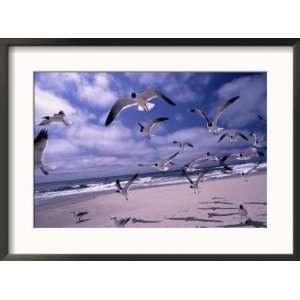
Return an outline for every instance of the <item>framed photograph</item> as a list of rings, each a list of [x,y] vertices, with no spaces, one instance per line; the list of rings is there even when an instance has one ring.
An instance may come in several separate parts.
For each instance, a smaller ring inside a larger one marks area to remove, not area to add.
[[[300,45],[297,39],[1,39],[0,44],[1,147],[0,258],[7,260],[298,260],[300,256],[298,187],[296,187],[299,143],[296,137],[300,90]]]

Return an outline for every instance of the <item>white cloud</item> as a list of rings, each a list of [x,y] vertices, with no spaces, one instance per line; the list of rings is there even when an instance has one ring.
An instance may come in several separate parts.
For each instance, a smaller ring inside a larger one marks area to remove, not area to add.
[[[35,121],[36,123],[40,122],[42,116],[53,115],[54,113],[58,113],[62,109],[68,116],[73,114],[77,111],[73,108],[67,100],[62,98],[55,95],[50,92],[42,90],[36,86],[35,91]]]
[[[229,98],[234,96],[239,95],[240,97],[235,103],[226,110],[220,119],[220,124],[222,123],[227,126],[234,127],[243,127],[257,120],[255,113],[259,111],[261,112],[265,112],[266,98],[266,82],[263,76],[259,76],[244,77],[237,79],[225,84],[217,91],[217,95],[219,99],[218,104],[221,104]]]

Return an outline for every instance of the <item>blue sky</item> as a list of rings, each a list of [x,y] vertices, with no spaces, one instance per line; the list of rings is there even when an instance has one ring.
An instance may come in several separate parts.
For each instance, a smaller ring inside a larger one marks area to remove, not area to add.
[[[256,112],[266,117],[266,98],[267,94],[266,83],[267,73],[196,72],[126,72],[35,72],[35,124],[39,123],[42,116],[51,115],[62,109],[66,114],[68,120],[72,120],[72,125],[68,127],[60,123],[53,123],[48,127],[49,141],[45,159],[46,164],[54,165],[58,168],[47,177],[36,170],[36,182],[81,178],[96,177],[154,171],[150,168],[139,168],[138,163],[154,162],[167,157],[178,149],[171,141],[176,140],[189,141],[196,146],[192,149],[188,149],[177,158],[175,165],[179,166],[208,151],[216,153],[234,152],[249,146],[246,141],[232,144],[225,140],[218,144],[217,138],[206,130],[204,121],[196,115],[189,112],[190,108],[197,107],[205,111],[208,116],[212,117],[217,106],[231,97],[239,95],[240,97],[222,116],[219,121],[219,125],[229,131],[239,130],[247,134],[252,131],[262,135],[266,133],[265,125],[257,119]],[[162,101],[154,100],[155,108],[148,112],[139,112],[136,107],[131,107],[121,112],[109,127],[104,127],[104,122],[112,106],[118,98],[128,98],[131,92],[141,92],[150,88],[154,88],[159,90],[176,102],[176,107],[171,106]],[[155,117],[166,117],[170,119],[154,129],[155,135],[150,142],[140,134],[137,122],[145,124]],[[35,135],[41,128],[35,127]]]

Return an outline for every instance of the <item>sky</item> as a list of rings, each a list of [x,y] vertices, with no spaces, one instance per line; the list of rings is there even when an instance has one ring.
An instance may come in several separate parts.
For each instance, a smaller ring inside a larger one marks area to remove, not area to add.
[[[177,157],[175,161],[177,168],[204,153],[209,152],[217,154],[239,151],[249,147],[249,143],[242,141],[232,144],[225,140],[217,143],[218,138],[207,131],[204,119],[190,112],[190,108],[201,108],[209,117],[213,116],[217,107],[231,97],[240,96],[238,100],[224,112],[217,124],[230,133],[238,130],[244,133],[255,132],[259,135],[266,135],[266,126],[257,117],[257,113],[266,117],[267,73],[215,72],[35,72],[34,94],[35,106],[35,125],[40,123],[43,116],[52,115],[62,110],[66,113],[66,119],[72,122],[71,127],[60,123],[53,123],[47,126],[49,138],[44,161],[49,165],[55,166],[56,170],[47,176],[36,170],[35,174],[36,182],[42,182],[111,176],[156,171],[148,167],[138,167],[138,163],[154,163],[169,156],[178,150],[178,146],[171,144],[173,140],[187,141],[192,143],[195,147],[187,149]],[[136,107],[131,107],[122,111],[110,126],[104,127],[106,118],[113,104],[120,98],[128,98],[132,92],[140,93],[149,88],[157,89],[173,100],[177,105],[174,107],[158,99],[154,100],[155,107],[148,112],[138,111]],[[169,120],[157,126],[153,131],[154,135],[150,142],[139,131],[138,122],[146,125],[152,118],[168,116]],[[42,127],[35,126],[35,137]]]

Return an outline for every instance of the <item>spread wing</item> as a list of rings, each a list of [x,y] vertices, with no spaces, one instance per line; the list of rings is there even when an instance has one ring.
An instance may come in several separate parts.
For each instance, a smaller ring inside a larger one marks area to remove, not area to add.
[[[34,157],[35,163],[42,163],[45,151],[48,141],[48,134],[47,130],[43,129],[38,133],[34,141]]]
[[[165,163],[169,163],[181,152],[179,151],[175,153],[169,157],[167,159],[163,161]]]
[[[240,96],[236,96],[236,97],[231,98],[228,100],[223,104],[218,107],[214,117],[214,123],[217,123],[218,120],[225,110],[231,105],[238,99],[239,99]]]
[[[248,141],[248,137],[246,137],[243,133],[239,132],[236,132],[235,135],[236,137],[240,137],[245,140]]]
[[[219,138],[218,143],[223,140],[226,136],[230,136],[229,135],[228,133],[225,133]]]
[[[116,102],[112,107],[110,113],[109,113],[105,122],[105,126],[109,126],[113,121],[120,111],[131,106],[136,105],[136,102],[132,99],[120,99],[116,101]]]
[[[120,183],[119,179],[116,180],[116,185],[119,190],[122,190],[123,189]]]
[[[129,189],[131,185],[136,179],[138,176],[138,174],[135,174],[127,183],[124,188],[125,190],[129,190]]]
[[[176,104],[168,97],[162,93],[157,90],[153,90],[149,89],[138,95],[141,96],[145,101],[149,101],[155,98],[159,98],[163,100],[169,104],[173,106],[176,106]]]
[[[163,122],[169,119],[165,117],[161,117],[159,118],[153,119],[147,126],[146,130],[150,132],[158,123]]]
[[[206,115],[203,111],[197,108],[192,108],[190,111],[194,113],[195,113],[201,117],[208,123],[210,122],[210,121]]]
[[[183,174],[188,180],[192,185],[193,183],[193,181],[192,180],[185,171],[184,168],[182,172]]]

